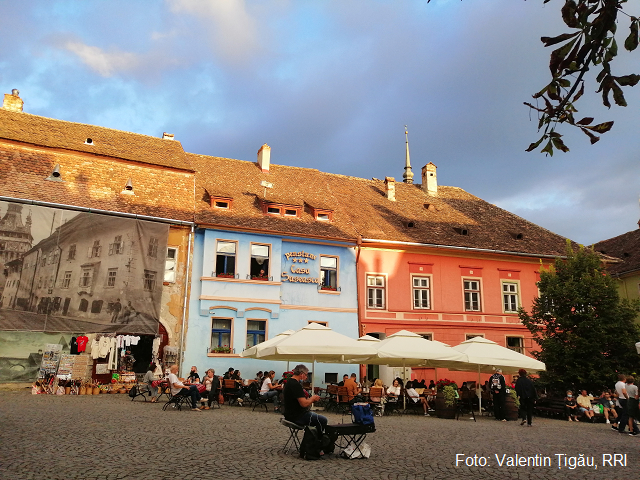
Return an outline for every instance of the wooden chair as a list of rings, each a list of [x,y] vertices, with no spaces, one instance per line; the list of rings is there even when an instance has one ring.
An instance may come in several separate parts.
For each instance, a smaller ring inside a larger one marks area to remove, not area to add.
[[[325,403],[325,407],[326,411],[330,411],[332,409],[337,408],[337,403],[338,385],[327,385],[327,398]]]
[[[458,420],[461,415],[465,415],[470,414],[475,422],[476,421],[475,414],[473,408],[473,399],[472,392],[468,390],[463,390],[465,391],[460,391],[460,397],[456,403],[456,420]]]
[[[236,385],[236,381],[232,379],[223,379],[222,390],[223,395],[228,404],[231,405],[233,402],[237,402],[237,396],[238,388]]]
[[[384,395],[384,389],[381,387],[371,387],[368,394],[369,398],[368,400],[373,409],[376,416],[382,416],[384,412],[384,407],[383,403]]]
[[[349,394],[346,387],[337,387],[337,395],[336,412],[342,412],[343,416],[346,413],[350,413],[351,409],[351,402],[349,398]]]

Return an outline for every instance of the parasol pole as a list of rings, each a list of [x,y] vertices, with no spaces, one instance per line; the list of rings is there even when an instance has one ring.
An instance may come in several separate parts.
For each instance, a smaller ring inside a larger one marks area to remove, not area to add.
[[[482,410],[481,403],[482,399],[481,396],[482,392],[480,382],[481,380],[480,375],[480,365],[478,365],[478,383],[476,389],[477,394],[479,402],[479,415],[482,416]]]

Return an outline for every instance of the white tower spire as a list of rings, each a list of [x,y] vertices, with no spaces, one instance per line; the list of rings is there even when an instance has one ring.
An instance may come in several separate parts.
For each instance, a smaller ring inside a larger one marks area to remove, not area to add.
[[[403,182],[409,184],[413,184],[413,179],[414,175],[411,168],[410,159],[408,139],[408,134],[407,125],[405,125],[406,152],[406,160],[404,169],[405,171],[403,175]]]

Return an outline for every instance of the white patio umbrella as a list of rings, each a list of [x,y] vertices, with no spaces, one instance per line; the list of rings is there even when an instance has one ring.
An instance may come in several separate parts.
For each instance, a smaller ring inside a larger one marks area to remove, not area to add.
[[[241,357],[250,358],[257,358],[258,352],[267,347],[284,339],[285,337],[295,333],[295,330],[287,330],[280,333],[270,339],[255,345],[249,348],[244,350],[240,355]]]
[[[361,363],[403,367],[403,374],[407,366],[434,367],[441,367],[448,368],[456,366],[464,366],[467,360],[465,355],[442,343],[428,340],[420,335],[406,330],[402,330],[391,335],[378,343],[372,344],[376,352],[374,356],[367,359],[360,359]]]
[[[330,328],[316,323],[310,324],[281,339],[263,347],[259,344],[256,353],[252,358],[267,360],[295,361],[297,362],[346,363],[355,358],[367,358],[375,355],[375,350],[369,342],[361,342],[334,331]],[[312,377],[312,388],[316,377]]]
[[[479,399],[479,406],[481,410],[481,400],[480,377],[480,373],[494,373],[497,368],[502,369],[503,373],[510,374],[517,373],[520,368],[523,368],[529,372],[537,372],[546,370],[545,364],[535,359],[511,350],[483,337],[475,337],[461,343],[451,348],[467,355],[468,359],[468,364],[466,368],[453,367],[452,370],[470,371],[478,371],[478,385],[477,392]]]

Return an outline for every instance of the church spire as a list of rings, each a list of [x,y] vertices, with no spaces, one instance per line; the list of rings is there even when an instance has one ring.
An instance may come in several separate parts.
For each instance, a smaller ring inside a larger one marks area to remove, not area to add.
[[[403,175],[403,182],[409,184],[413,184],[413,179],[414,175],[411,168],[409,151],[408,136],[408,132],[406,124],[405,126],[406,151],[406,163],[404,169],[405,171]]]

